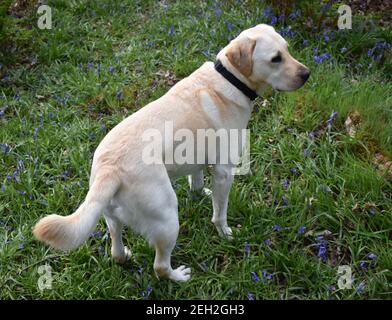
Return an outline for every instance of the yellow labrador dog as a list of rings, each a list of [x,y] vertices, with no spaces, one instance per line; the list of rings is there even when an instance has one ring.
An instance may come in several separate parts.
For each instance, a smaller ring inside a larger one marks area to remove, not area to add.
[[[128,117],[111,130],[96,149],[92,166],[89,190],[84,202],[73,214],[68,216],[50,215],[40,220],[33,231],[36,238],[58,249],[69,250],[76,248],[86,241],[103,213],[108,225],[112,241],[111,255],[120,264],[130,257],[130,252],[122,243],[122,229],[124,225],[145,236],[156,251],[154,269],[158,277],[179,281],[186,281],[190,279],[191,270],[183,265],[174,270],[171,265],[171,256],[179,231],[178,209],[177,198],[170,179],[184,174],[189,176],[191,190],[203,190],[203,167],[213,163],[213,213],[212,220],[221,235],[231,238],[233,232],[227,223],[228,194],[233,180],[233,162],[218,161],[218,153],[227,152],[224,145],[219,151],[201,157],[204,161],[192,163],[180,163],[164,161],[173,157],[173,146],[168,141],[173,142],[174,138],[165,132],[166,123],[172,123],[174,133],[185,128],[193,133],[200,129],[227,129],[242,130],[246,128],[253,108],[252,102],[268,85],[280,91],[291,91],[300,88],[310,76],[309,69],[289,55],[287,42],[270,26],[261,24],[244,31],[219,52],[216,63],[207,62],[189,76],[178,83],[163,96]],[[157,156],[160,162],[147,162],[144,158],[147,141],[141,137],[150,129],[161,135],[163,146]],[[206,151],[195,147],[195,156]],[[187,147],[194,147],[194,142],[189,142]]]

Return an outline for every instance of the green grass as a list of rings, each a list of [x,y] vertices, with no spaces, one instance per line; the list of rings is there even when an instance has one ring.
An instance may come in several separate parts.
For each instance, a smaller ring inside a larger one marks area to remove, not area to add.
[[[165,93],[169,87],[168,79],[156,73],[169,71],[178,78],[184,77],[208,60],[238,32],[260,22],[268,22],[262,16],[264,7],[253,0],[239,6],[236,1],[229,1],[221,7],[222,15],[215,13],[216,2],[168,2],[168,6],[151,1],[120,1],[104,0],[98,1],[49,1],[54,11],[54,29],[48,30],[30,29],[32,43],[22,51],[27,58],[37,63],[23,63],[16,52],[14,65],[3,65],[8,78],[0,80],[0,108],[5,112],[0,118],[0,253],[0,299],[143,299],[147,288],[152,287],[149,299],[246,299],[249,292],[259,299],[343,299],[392,298],[392,216],[392,184],[370,164],[375,150],[392,155],[392,87],[388,70],[390,61],[385,59],[371,69],[354,67],[352,60],[368,65],[367,49],[380,39],[391,40],[386,29],[365,28],[361,38],[356,30],[337,32],[335,39],[326,45],[317,39],[317,34],[304,33],[300,22],[294,26],[299,35],[289,39],[292,54],[312,69],[311,80],[295,93],[266,92],[267,105],[258,104],[249,125],[251,132],[251,175],[236,177],[230,196],[229,224],[234,227],[235,239],[231,242],[220,238],[211,223],[212,206],[209,198],[195,199],[189,195],[185,177],[175,182],[179,202],[180,234],[173,255],[173,265],[185,264],[192,267],[193,277],[187,284],[156,280],[152,268],[154,253],[145,240],[128,231],[124,233],[125,243],[133,250],[133,260],[124,266],[117,265],[110,259],[110,241],[103,237],[93,238],[76,251],[66,254],[57,252],[35,241],[30,230],[40,217],[51,213],[70,214],[79,206],[86,194],[93,151],[110,128],[127,116]],[[361,139],[354,139],[346,135],[343,124],[347,113],[358,109],[363,119]],[[40,292],[37,286],[39,265],[50,264],[53,274],[53,289]],[[352,267],[354,279],[353,289],[339,290],[337,270],[342,264]],[[325,123],[333,110],[339,113],[331,129],[314,139],[308,136],[320,123]],[[335,58],[331,63],[315,64],[314,47],[332,52]],[[325,260],[317,257],[318,247],[316,237],[323,233],[328,243]],[[257,272],[262,281],[254,282],[250,272]],[[105,234],[106,227],[102,220],[96,228]],[[366,286],[362,293],[355,290],[362,281]],[[303,49],[302,40],[308,36],[310,45]],[[349,48],[347,55],[339,53],[342,45]],[[274,275],[270,280],[262,276],[264,271]],[[374,262],[368,258],[370,252],[378,256]],[[284,179],[290,180],[288,190],[283,187]],[[365,271],[360,268],[361,260],[367,263]],[[228,29],[225,20],[233,24],[232,32]],[[306,226],[305,234],[297,231]],[[376,147],[367,144],[371,140]]]

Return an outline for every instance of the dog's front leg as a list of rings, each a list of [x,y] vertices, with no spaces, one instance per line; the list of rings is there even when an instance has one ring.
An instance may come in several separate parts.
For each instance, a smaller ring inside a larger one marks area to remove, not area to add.
[[[204,187],[204,175],[203,170],[200,170],[193,174],[188,176],[188,180],[191,192],[201,193],[205,195],[210,196],[213,192],[209,189]]]
[[[227,225],[227,211],[229,194],[230,190],[233,180],[234,176],[232,172],[232,166],[226,165],[216,164],[213,169],[213,189],[212,193],[213,203],[213,214],[212,221],[215,225],[220,235],[227,237],[228,239],[232,239],[232,232],[231,228]]]

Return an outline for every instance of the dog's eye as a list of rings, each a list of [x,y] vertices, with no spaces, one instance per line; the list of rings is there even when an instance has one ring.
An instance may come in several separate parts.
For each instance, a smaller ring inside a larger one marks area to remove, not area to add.
[[[271,59],[272,64],[273,63],[279,63],[283,60],[282,59],[281,55],[278,55],[274,57]]]

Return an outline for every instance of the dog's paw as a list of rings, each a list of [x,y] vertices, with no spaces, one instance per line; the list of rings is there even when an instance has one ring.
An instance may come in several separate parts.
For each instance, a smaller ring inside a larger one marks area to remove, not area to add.
[[[132,254],[130,250],[126,247],[128,246],[124,246],[124,253],[122,255],[118,256],[112,254],[113,258],[114,261],[119,264],[123,264],[127,261],[131,259]]]
[[[180,267],[172,271],[170,275],[169,274],[169,279],[176,281],[184,282],[190,280],[191,276],[191,268],[187,268],[184,266],[180,266]]]
[[[234,239],[232,229],[230,227],[226,226],[216,226],[217,229],[220,236],[225,238],[229,240],[233,240]]]

